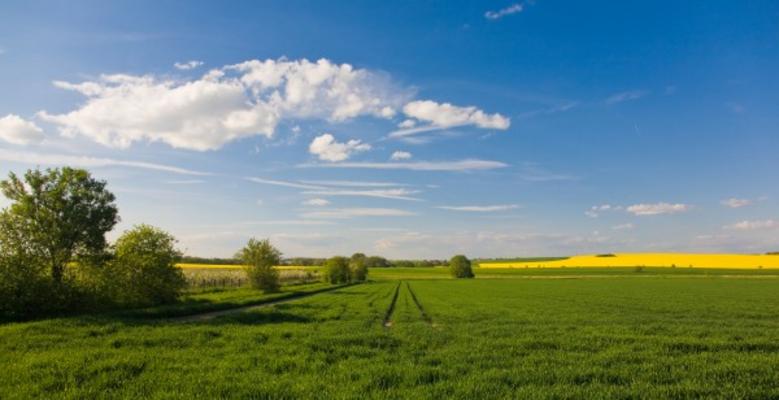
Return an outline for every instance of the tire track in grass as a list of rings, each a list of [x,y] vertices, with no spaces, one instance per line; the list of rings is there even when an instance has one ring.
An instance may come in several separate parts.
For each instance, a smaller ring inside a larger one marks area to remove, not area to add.
[[[392,300],[386,312],[385,317],[383,321],[383,325],[385,328],[389,328],[393,325],[391,318],[394,312],[400,289],[402,282],[401,280],[396,286]]]
[[[415,293],[412,289],[409,282],[406,282],[407,289],[410,294],[413,301],[418,309],[423,320],[432,326],[436,326],[435,325],[429,315],[427,314],[422,305],[419,301]]]

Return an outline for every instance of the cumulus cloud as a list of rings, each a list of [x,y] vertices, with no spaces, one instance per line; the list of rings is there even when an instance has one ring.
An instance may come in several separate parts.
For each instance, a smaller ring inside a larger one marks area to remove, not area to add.
[[[335,162],[347,160],[353,153],[370,150],[371,146],[367,143],[363,143],[359,140],[353,139],[343,143],[336,141],[333,135],[326,133],[313,139],[309,146],[309,153],[317,155],[320,160]]]
[[[412,119],[408,119],[404,120],[398,124],[398,127],[402,129],[407,129],[412,128],[416,125],[416,121]]]
[[[465,206],[440,206],[436,208],[447,210],[469,212],[497,212],[510,210],[520,208],[520,206],[516,204],[505,204],[503,205],[489,205],[485,206],[481,205]]]
[[[497,20],[503,17],[514,14],[522,12],[524,9],[524,5],[517,3],[496,11],[489,11],[485,12],[484,17],[490,20]]]
[[[638,216],[644,216],[666,214],[673,214],[685,212],[690,210],[691,206],[686,204],[676,203],[678,204],[673,204],[661,202],[662,203],[646,204],[640,204],[632,205],[626,208],[628,212]]]
[[[33,122],[25,120],[17,115],[9,114],[0,119],[0,139],[12,144],[23,145],[38,143],[44,139],[43,130]]]
[[[415,213],[403,210],[386,208],[344,208],[340,209],[334,209],[304,213],[300,216],[303,218],[320,219],[345,219],[357,217],[390,217],[411,216],[416,215]]]
[[[734,208],[739,208],[751,205],[752,201],[748,199],[731,198],[721,201],[721,204],[727,207]]]
[[[11,151],[0,149],[0,161],[15,162],[26,164],[41,165],[66,166],[88,168],[117,167],[122,167],[146,169],[173,173],[177,174],[202,176],[211,175],[210,173],[202,172],[166,165],[153,163],[134,161],[121,160],[83,156],[37,153],[29,152]]]
[[[205,64],[201,61],[195,60],[189,60],[191,61],[183,62],[178,62],[174,63],[174,67],[177,69],[182,70],[191,70],[199,67]]]
[[[633,90],[631,91],[627,91],[614,94],[608,97],[605,101],[606,104],[610,105],[639,99],[645,96],[650,92],[642,90]]]
[[[443,161],[439,162],[433,161],[403,162],[350,162],[319,164],[302,164],[298,167],[307,168],[342,168],[365,169],[403,170],[426,171],[439,171],[466,172],[480,170],[488,170],[508,167],[508,164],[496,161],[471,159],[456,161]]]
[[[393,152],[390,158],[390,159],[395,161],[400,160],[407,160],[412,158],[412,154],[410,152],[402,151],[396,151],[394,152]]]
[[[310,206],[320,207],[329,205],[330,201],[320,198],[312,198],[314,199],[309,199],[302,202],[303,205]]]
[[[732,230],[747,231],[776,228],[779,227],[779,221],[771,219],[765,220],[746,220],[735,223],[724,227],[726,229]]]
[[[424,132],[468,125],[472,125],[479,128],[505,130],[510,126],[510,119],[498,113],[489,114],[474,106],[461,107],[446,103],[440,103],[429,100],[418,100],[407,103],[403,108],[403,113],[409,117],[429,124],[425,126],[398,130],[390,133],[389,138],[400,138]]]
[[[323,59],[313,62],[306,60],[253,60],[212,70],[197,79],[181,81],[147,75],[103,75],[98,79],[77,83],[57,81],[53,85],[62,89],[75,91],[86,97],[86,102],[75,110],[62,114],[38,113],[41,118],[58,126],[64,136],[84,135],[106,146],[125,148],[138,141],[163,142],[177,148],[205,151],[217,149],[231,141],[256,135],[272,137],[280,120],[311,118],[338,122],[362,116],[389,118],[410,98],[411,91],[394,87],[389,80],[380,74]]]

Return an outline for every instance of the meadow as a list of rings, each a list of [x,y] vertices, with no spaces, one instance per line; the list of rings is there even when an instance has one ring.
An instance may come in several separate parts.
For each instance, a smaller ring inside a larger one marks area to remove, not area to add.
[[[372,269],[370,282],[334,288],[320,283],[285,287],[281,294],[264,295],[246,288],[207,291],[190,295],[189,302],[134,313],[82,316],[0,325],[0,398],[407,398],[724,398],[777,398],[779,392],[779,271],[648,268],[639,272],[631,268],[476,269],[477,280],[451,280],[442,268],[389,269]],[[182,320],[175,317],[211,310],[258,304],[287,296],[292,300],[209,319]]]

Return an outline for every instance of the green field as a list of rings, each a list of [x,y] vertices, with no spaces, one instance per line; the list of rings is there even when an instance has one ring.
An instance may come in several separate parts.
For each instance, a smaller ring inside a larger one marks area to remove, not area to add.
[[[85,316],[0,325],[0,398],[370,398],[699,398],[778,398],[779,392],[779,276],[765,273],[685,271],[567,269],[563,271],[477,271],[476,280],[448,280],[444,269],[372,270],[372,282],[312,294],[286,302],[207,320],[183,321],[160,318],[261,303],[271,298],[244,288],[193,295],[181,305],[132,314]],[[284,290],[302,295],[322,289],[321,283]]]

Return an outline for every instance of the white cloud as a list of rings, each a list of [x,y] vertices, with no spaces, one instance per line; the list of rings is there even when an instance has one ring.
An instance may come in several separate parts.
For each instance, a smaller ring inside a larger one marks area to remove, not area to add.
[[[407,129],[412,128],[416,125],[416,121],[412,119],[407,119],[398,124],[398,127],[402,129]]]
[[[334,189],[307,191],[303,192],[303,194],[321,196],[355,196],[381,198],[401,200],[420,201],[420,199],[409,196],[420,192],[419,191],[397,188],[393,189],[356,190],[332,190]]]
[[[390,158],[390,159],[395,161],[400,160],[407,160],[412,158],[412,154],[410,152],[402,151],[396,151],[394,152],[393,152]]]
[[[389,138],[400,138],[424,132],[468,125],[473,125],[479,128],[505,130],[510,126],[510,119],[498,113],[488,114],[474,106],[462,107],[453,105],[449,103],[440,103],[429,100],[418,100],[407,103],[402,109],[405,115],[430,124],[426,126],[397,130],[389,134]]]
[[[178,62],[174,63],[174,67],[177,69],[182,70],[191,70],[199,67],[205,64],[201,61],[195,60],[190,60],[192,61],[182,62]]]
[[[11,151],[0,149],[0,161],[14,162],[33,165],[42,165],[65,166],[88,168],[117,167],[122,167],[146,169],[173,173],[178,174],[204,176],[213,174],[166,165],[153,163],[134,161],[118,160],[106,158],[100,158],[85,156],[37,153],[29,152]]]
[[[685,212],[690,210],[692,206],[685,204],[673,204],[661,202],[662,203],[646,204],[640,204],[632,205],[626,208],[628,212],[638,216],[644,216],[666,214],[673,214]]]
[[[626,224],[621,224],[613,226],[612,227],[611,229],[616,231],[631,230],[634,228],[634,224],[630,223],[624,223]]]
[[[256,183],[287,187],[302,189],[313,190],[319,190],[326,189],[325,187],[321,186],[302,183],[286,181],[266,179],[262,178],[254,177],[247,177],[246,180]]]
[[[304,213],[300,216],[304,218],[321,219],[345,219],[357,217],[388,217],[411,216],[416,215],[415,213],[403,210],[384,208],[345,208],[341,209],[334,209]]]
[[[10,114],[0,119],[0,139],[12,144],[23,145],[38,143],[44,138],[42,129],[32,122],[13,114]]]
[[[506,16],[522,12],[524,8],[523,4],[516,3],[504,8],[497,11],[489,11],[485,12],[484,17],[490,20],[496,20]]]
[[[138,141],[163,142],[177,148],[205,151],[217,149],[231,141],[256,135],[272,137],[280,120],[289,119],[314,118],[337,122],[361,116],[389,118],[411,97],[411,90],[395,88],[385,76],[363,69],[356,69],[348,64],[336,64],[324,59],[318,61],[278,59],[261,61],[253,60],[212,70],[197,79],[179,81],[147,75],[103,75],[98,79],[81,83],[53,82],[56,87],[79,92],[88,100],[75,110],[62,114],[38,113],[42,119],[58,125],[61,133],[67,136],[83,135],[107,146],[125,148]]]
[[[329,180],[301,180],[300,182],[306,184],[326,186],[356,187],[391,187],[408,186],[408,185],[399,183],[391,182],[382,182],[360,181]]]
[[[317,207],[326,206],[330,204],[330,201],[325,199],[319,198],[315,198],[311,199],[308,199],[301,203],[304,205],[309,206],[313,206]]]
[[[650,92],[642,90],[633,90],[624,92],[616,93],[608,97],[605,101],[605,103],[610,105],[639,99],[645,96]]]
[[[456,161],[447,161],[437,162],[429,161],[407,162],[354,162],[319,164],[302,164],[298,167],[309,168],[345,168],[368,169],[403,170],[426,171],[444,171],[463,172],[481,170],[488,170],[508,167],[508,164],[496,161],[471,159]]]
[[[600,205],[596,205],[585,211],[585,215],[592,218],[598,218],[601,212],[613,210],[620,210],[623,208],[620,206],[615,206],[608,204],[604,204]]]
[[[721,201],[721,204],[727,207],[734,208],[739,208],[747,206],[752,204],[752,201],[748,199],[731,198]]]
[[[440,206],[436,208],[447,210],[457,211],[472,212],[497,212],[510,210],[520,208],[520,206],[516,204],[507,204],[503,205],[499,205],[477,206]]]
[[[724,227],[725,229],[734,230],[746,231],[777,228],[779,227],[779,221],[771,219],[765,220],[746,220],[735,223]]]
[[[354,153],[370,150],[371,146],[367,143],[363,143],[359,140],[352,139],[344,143],[337,142],[332,134],[326,133],[313,139],[309,146],[309,153],[317,155],[320,160],[334,162],[343,161],[347,159]]]

